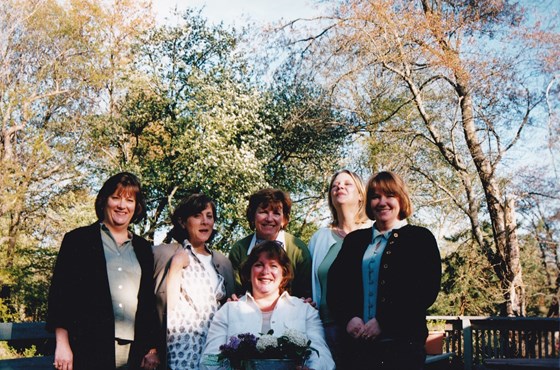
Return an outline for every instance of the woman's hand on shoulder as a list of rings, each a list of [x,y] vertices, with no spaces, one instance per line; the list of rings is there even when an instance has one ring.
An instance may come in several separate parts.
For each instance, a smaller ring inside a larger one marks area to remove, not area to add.
[[[227,298],[227,302],[234,302],[239,301],[239,298],[235,293],[230,296],[232,297]]]
[[[190,259],[188,254],[186,250],[182,248],[179,248],[174,254],[172,257],[171,268],[173,268],[180,269],[185,268],[189,265],[190,261]]]
[[[310,305],[314,308],[318,308],[317,307],[316,301],[315,303],[311,297],[305,298],[302,297],[301,299],[304,303],[308,303]]]

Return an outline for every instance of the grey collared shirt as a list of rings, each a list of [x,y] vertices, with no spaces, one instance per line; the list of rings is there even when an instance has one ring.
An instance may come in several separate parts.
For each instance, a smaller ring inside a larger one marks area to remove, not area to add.
[[[115,338],[130,340],[134,340],[134,325],[138,301],[138,295],[141,277],[141,268],[133,248],[131,236],[129,233],[129,239],[119,246],[111,234],[110,230],[101,222],[101,234],[113,306],[115,321]]]

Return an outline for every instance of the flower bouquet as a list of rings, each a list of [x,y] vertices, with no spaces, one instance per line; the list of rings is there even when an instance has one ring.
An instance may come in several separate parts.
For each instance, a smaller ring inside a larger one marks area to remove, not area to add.
[[[234,369],[254,369],[255,360],[277,360],[269,362],[266,366],[268,370],[275,366],[279,369],[293,368],[297,365],[303,365],[313,351],[319,355],[317,350],[311,347],[311,341],[302,333],[296,330],[289,329],[280,337],[273,336],[273,329],[266,334],[257,337],[250,333],[241,334],[230,337],[229,342],[220,347],[220,353],[217,358],[219,363],[229,362],[229,366]]]

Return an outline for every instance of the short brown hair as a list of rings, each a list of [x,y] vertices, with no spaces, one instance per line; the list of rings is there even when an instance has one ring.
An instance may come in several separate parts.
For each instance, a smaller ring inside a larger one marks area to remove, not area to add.
[[[95,202],[95,210],[99,221],[104,221],[105,215],[104,213],[109,197],[121,188],[124,192],[129,192],[135,196],[135,203],[136,203],[134,215],[131,221],[133,223],[140,221],[146,216],[146,202],[144,197],[139,179],[131,173],[125,172],[121,172],[107,179],[98,193]]]
[[[373,213],[370,206],[373,196],[377,191],[385,194],[391,194],[398,198],[400,210],[398,217],[401,220],[405,219],[412,215],[413,211],[412,203],[406,186],[402,178],[394,172],[388,171],[383,171],[375,174],[369,179],[367,184],[366,209],[366,214],[370,219],[374,220]]]
[[[246,212],[247,221],[248,221],[251,229],[255,230],[255,218],[258,207],[266,208],[270,205],[278,204],[278,203],[282,204],[283,216],[286,224],[289,222],[289,217],[292,205],[292,201],[288,193],[279,189],[265,188],[267,189],[262,189],[252,194],[249,198],[249,203]],[[287,225],[284,224],[281,226],[285,227]]]
[[[264,241],[255,245],[247,259],[242,265],[240,269],[240,277],[243,288],[246,291],[252,291],[251,276],[251,271],[253,266],[258,260],[261,254],[265,254],[267,258],[277,260],[281,267],[283,272],[283,278],[280,284],[280,294],[287,290],[289,291],[289,286],[294,276],[292,265],[290,260],[280,242],[274,240],[272,241]]]

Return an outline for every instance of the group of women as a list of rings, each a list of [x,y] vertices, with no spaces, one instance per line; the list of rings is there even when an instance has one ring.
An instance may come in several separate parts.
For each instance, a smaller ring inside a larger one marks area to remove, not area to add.
[[[140,182],[131,173],[120,173],[107,180],[98,194],[95,204],[98,222],[72,231],[65,235],[56,263],[49,295],[47,326],[56,336],[54,367],[58,369],[200,369],[210,365],[205,359],[217,354],[232,335],[244,333],[267,333],[271,328],[278,337],[291,328],[304,333],[316,350],[300,369],[422,369],[425,357],[424,344],[427,333],[425,318],[427,308],[433,303],[439,290],[441,266],[438,248],[434,237],[427,229],[406,224],[413,208],[402,178],[391,172],[380,172],[370,178],[366,187],[355,173],[344,169],[332,177],[327,195],[333,222],[312,235],[309,245],[285,231],[292,204],[289,194],[277,189],[263,189],[250,196],[246,216],[254,233],[233,244],[227,257],[210,247],[217,215],[215,202],[204,194],[191,195],[177,206],[172,216],[172,227],[163,244],[151,247],[147,241],[128,230],[130,223],[142,219],[146,209]]]

